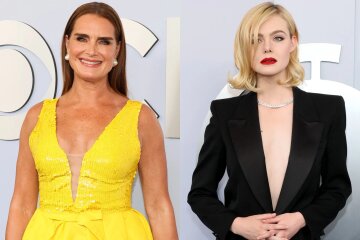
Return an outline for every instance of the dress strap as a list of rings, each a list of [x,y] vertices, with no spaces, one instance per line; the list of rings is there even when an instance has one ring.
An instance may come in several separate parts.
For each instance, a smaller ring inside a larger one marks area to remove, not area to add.
[[[38,117],[38,120],[33,130],[33,132],[38,132],[41,128],[50,124],[51,125],[52,124],[53,125],[55,117],[56,117],[55,112],[57,99],[45,99],[43,102],[42,107],[40,113]]]
[[[128,100],[128,117],[135,121],[137,124],[138,120],[139,114],[143,104],[141,102],[132,100]]]

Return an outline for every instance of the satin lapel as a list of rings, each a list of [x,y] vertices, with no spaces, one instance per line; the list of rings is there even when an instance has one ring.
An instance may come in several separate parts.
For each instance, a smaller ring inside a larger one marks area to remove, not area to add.
[[[303,91],[297,88],[294,88],[294,98],[293,121],[291,147],[288,164],[283,184],[275,212],[279,213],[283,213],[300,190],[312,167],[315,159],[321,138],[323,128],[323,124],[319,120],[313,101]]]
[[[231,120],[229,120],[228,125],[229,131],[236,155],[241,167],[243,173],[255,197],[261,206],[264,208],[265,212],[273,212],[271,201],[271,198],[268,181],[262,144],[260,129],[257,106],[256,95],[255,93],[250,93],[246,96],[242,97],[242,101],[239,101],[239,105]]]

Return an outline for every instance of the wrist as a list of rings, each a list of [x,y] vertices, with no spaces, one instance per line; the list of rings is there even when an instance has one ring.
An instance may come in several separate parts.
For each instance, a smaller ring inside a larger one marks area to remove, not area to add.
[[[303,216],[300,212],[296,212],[297,215],[299,220],[300,227],[302,228],[306,226],[306,222]]]
[[[240,217],[236,217],[232,223],[230,229],[231,232],[238,235],[239,233],[239,226],[241,226],[241,222],[242,218]]]

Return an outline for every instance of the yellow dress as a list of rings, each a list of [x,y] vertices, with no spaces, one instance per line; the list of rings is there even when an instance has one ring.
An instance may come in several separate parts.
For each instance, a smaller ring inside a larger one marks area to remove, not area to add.
[[[143,215],[131,207],[131,200],[132,186],[136,173],[140,156],[140,143],[138,137],[138,118],[142,103],[129,100],[126,104],[107,126],[89,150],[84,155],[81,166],[76,197],[73,201],[71,186],[71,172],[67,156],[58,143],[56,132],[56,107],[57,99],[43,101],[43,106],[36,125],[29,138],[29,143],[34,159],[39,181],[39,207],[35,212],[28,225],[23,236],[23,240],[142,240],[153,240],[152,234],[148,223]]]

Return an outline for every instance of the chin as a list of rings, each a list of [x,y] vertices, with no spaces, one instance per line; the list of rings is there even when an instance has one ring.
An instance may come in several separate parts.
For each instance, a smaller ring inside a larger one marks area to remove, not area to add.
[[[98,75],[92,74],[79,74],[76,76],[80,79],[82,79],[89,82],[97,82],[102,80],[103,79],[107,79],[107,75],[105,76]]]
[[[259,76],[268,77],[274,77],[282,73],[278,71],[265,71],[267,72],[263,71],[265,72],[257,72]]]
[[[256,71],[258,75],[266,77],[272,77],[283,74],[286,70],[286,68],[284,68],[278,69],[280,68],[274,69],[275,68],[271,69],[262,69],[258,71]]]

